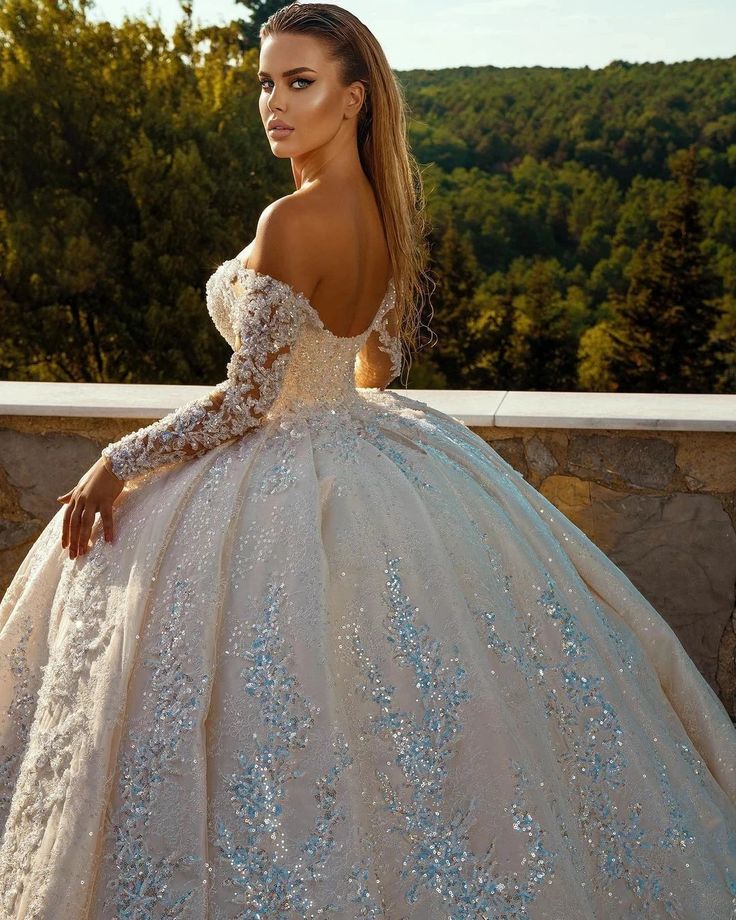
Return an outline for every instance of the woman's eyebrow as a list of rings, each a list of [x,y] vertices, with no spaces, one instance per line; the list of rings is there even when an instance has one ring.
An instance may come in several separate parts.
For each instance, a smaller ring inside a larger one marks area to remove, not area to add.
[[[307,67],[298,67],[286,71],[282,73],[282,77],[287,77],[297,73],[305,71],[317,72],[311,68]],[[257,76],[270,76],[269,72],[263,71],[259,71]]]

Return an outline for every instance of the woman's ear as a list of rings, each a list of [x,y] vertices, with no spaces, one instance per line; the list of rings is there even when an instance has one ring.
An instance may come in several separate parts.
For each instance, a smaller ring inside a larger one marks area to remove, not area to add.
[[[365,84],[361,81],[355,81],[347,88],[348,96],[348,101],[345,114],[350,118],[357,117],[363,107],[366,95]]]

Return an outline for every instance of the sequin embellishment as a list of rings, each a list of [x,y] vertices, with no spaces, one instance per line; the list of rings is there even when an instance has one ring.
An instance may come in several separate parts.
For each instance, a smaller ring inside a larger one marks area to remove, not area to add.
[[[237,273],[233,280],[241,280],[245,289],[237,294],[230,284],[227,288],[229,299],[237,302],[230,314],[241,344],[228,363],[226,380],[217,385],[211,393],[179,408],[148,426],[128,434],[103,449],[102,454],[109,458],[116,476],[123,480],[131,479],[169,463],[194,458],[260,424],[262,418],[278,396],[291,358],[291,350],[305,321],[305,313],[282,283],[263,275]]]
[[[686,827],[680,805],[676,800],[664,768],[658,779],[670,821],[657,838],[647,840],[641,821],[645,803],[635,799],[634,784],[629,784],[632,800],[625,812],[615,804],[612,792],[625,786],[630,764],[625,755],[625,737],[614,708],[603,694],[604,676],[579,670],[579,665],[589,659],[592,653],[587,647],[592,638],[580,628],[575,614],[558,600],[551,573],[545,571],[546,585],[539,593],[537,605],[560,632],[561,659],[556,663],[549,660],[552,647],[547,631],[541,639],[544,622],[536,620],[532,611],[517,614],[523,642],[517,645],[499,636],[494,612],[475,609],[475,616],[487,627],[487,643],[504,663],[512,662],[530,683],[530,692],[544,702],[546,718],[554,718],[562,736],[569,740],[558,750],[558,763],[566,770],[572,801],[576,803],[581,832],[590,845],[600,875],[592,875],[593,887],[600,892],[616,892],[615,884],[620,880],[638,897],[635,916],[646,916],[646,911],[661,905],[668,916],[682,918],[675,896],[669,897],[664,877],[676,873],[677,867],[662,857],[660,848],[686,850],[695,840]],[[580,854],[570,842],[572,859],[579,865]]]
[[[336,785],[352,761],[346,741],[339,732],[333,739],[333,765],[318,779],[314,795],[318,807],[312,834],[301,843],[287,840],[280,825],[287,782],[303,775],[288,764],[295,750],[307,747],[308,735],[320,710],[299,691],[287,667],[288,652],[284,647],[278,616],[284,585],[269,585],[261,620],[251,625],[252,639],[246,648],[230,643],[229,654],[243,660],[242,673],[244,692],[258,701],[262,736],[254,732],[251,750],[239,752],[238,765],[228,779],[233,816],[216,815],[214,846],[230,872],[225,883],[232,887],[242,918],[286,918],[290,909],[305,918],[319,917],[336,909],[335,905],[317,906],[314,896],[314,884],[322,878],[321,870],[335,848],[333,826],[345,818],[337,800]],[[293,865],[288,862],[285,853],[293,847],[300,853]],[[354,869],[356,879],[359,867]]]
[[[290,408],[288,398],[279,401],[295,351],[309,319],[310,332],[333,354],[336,372],[341,369],[346,373],[341,386],[334,387],[331,400],[335,405],[355,403],[357,398],[354,377],[356,356],[364,340],[375,327],[379,333],[379,348],[391,355],[393,371],[398,375],[401,365],[401,341],[387,332],[386,315],[394,303],[395,294],[392,281],[371,326],[361,335],[352,337],[335,337],[325,328],[308,299],[285,282],[247,268],[236,258],[224,262],[206,283],[208,309],[215,325],[234,350],[227,368],[227,379],[216,386],[212,392],[181,407],[162,418],[107,445],[101,452],[109,460],[114,474],[123,481],[136,478],[167,464],[195,458],[224,442],[243,435],[260,424],[277,402],[286,409],[297,408],[299,400]],[[328,409],[318,405],[323,421]],[[330,388],[325,385],[321,390],[326,399]]]
[[[6,711],[15,731],[11,744],[0,746],[0,837],[6,820],[22,757],[26,749],[32,716],[35,705],[37,690],[29,686],[30,672],[27,661],[27,645],[33,631],[33,620],[28,614],[22,623],[23,628],[16,644],[7,655],[10,673],[14,675],[14,696]]]
[[[425,890],[452,904],[452,920],[488,916],[501,919],[527,917],[527,906],[536,896],[543,881],[554,874],[555,854],[544,847],[544,831],[527,811],[524,790],[529,781],[522,766],[513,760],[510,765],[516,776],[516,798],[510,807],[514,829],[530,838],[521,873],[500,876],[494,872],[494,846],[492,842],[482,858],[475,857],[467,845],[467,830],[474,820],[475,798],[471,798],[466,808],[447,816],[442,813],[447,764],[453,753],[452,742],[462,730],[461,706],[473,697],[463,685],[467,674],[455,656],[455,666],[443,663],[439,641],[430,637],[426,623],[417,622],[417,609],[403,590],[399,569],[400,558],[387,554],[386,602],[391,612],[385,620],[388,641],[400,666],[411,669],[423,709],[420,719],[410,712],[393,708],[394,687],[384,682],[379,669],[364,647],[356,624],[351,635],[353,654],[365,681],[357,690],[369,696],[381,711],[365,729],[389,745],[411,793],[410,801],[403,801],[401,793],[393,787],[386,771],[378,776],[387,809],[399,819],[392,830],[406,838],[409,849],[403,862],[402,877],[413,879],[405,895],[408,903],[416,903]]]
[[[121,745],[118,782],[120,806],[106,837],[113,840],[109,853],[114,854],[105,904],[106,915],[132,918],[179,917],[192,897],[192,888],[177,893],[171,889],[172,879],[177,871],[202,861],[197,855],[171,853],[159,858],[148,853],[147,837],[154,832],[149,820],[152,803],[162,785],[180,768],[179,743],[184,734],[192,731],[202,696],[207,690],[208,676],[196,681],[184,668],[179,654],[180,634],[186,623],[188,614],[196,604],[191,585],[186,579],[176,578],[166,618],[159,624],[160,634],[157,656],[145,662],[153,708],[147,713],[148,723],[142,731],[132,733]]]

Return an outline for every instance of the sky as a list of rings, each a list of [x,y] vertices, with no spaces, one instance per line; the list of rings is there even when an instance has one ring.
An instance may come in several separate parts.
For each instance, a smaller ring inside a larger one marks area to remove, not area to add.
[[[468,66],[552,66],[600,68],[619,58],[633,63],[686,61],[698,58],[724,58],[736,55],[736,2],[732,0],[705,0],[702,6],[691,0],[561,0],[469,0],[455,4],[439,0],[350,0],[339,3],[366,24],[383,46],[393,70]],[[174,23],[183,17],[177,0],[97,0],[87,14],[93,19],[121,24],[125,16],[159,20],[164,31],[170,34]],[[248,19],[245,8],[231,0],[193,0],[194,24],[225,24],[234,19]]]

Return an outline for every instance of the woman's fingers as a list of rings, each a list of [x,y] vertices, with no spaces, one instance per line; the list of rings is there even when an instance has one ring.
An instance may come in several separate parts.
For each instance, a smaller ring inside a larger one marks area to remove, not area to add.
[[[80,518],[80,528],[78,546],[78,553],[81,555],[87,552],[89,540],[94,522],[96,512],[88,506],[86,506]]]
[[[100,514],[101,516],[105,540],[111,543],[113,542],[113,518],[112,505],[108,505],[100,509]]]
[[[66,548],[69,544],[71,515],[74,509],[74,504],[71,500],[65,509],[62,526],[62,548]]]
[[[73,490],[57,497],[61,501],[68,501],[64,514],[62,525],[62,548],[68,548],[70,558],[87,553],[97,514],[99,512],[106,542],[113,543],[113,514],[112,507],[116,498],[123,490],[125,483],[114,476],[102,461],[98,460],[82,478]],[[94,532],[97,540],[98,532]]]
[[[83,498],[76,501],[70,519],[69,542],[70,558],[74,558],[77,555],[79,546],[80,524],[82,514],[84,510]]]

